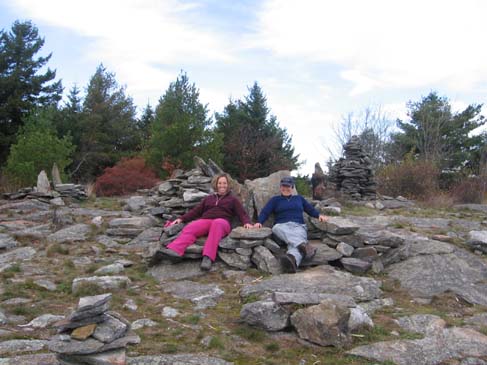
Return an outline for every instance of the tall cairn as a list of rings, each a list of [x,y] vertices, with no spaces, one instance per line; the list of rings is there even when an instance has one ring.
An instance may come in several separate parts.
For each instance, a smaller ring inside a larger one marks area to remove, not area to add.
[[[373,171],[370,158],[363,150],[360,140],[357,136],[352,136],[350,140],[344,145],[344,154],[345,158],[340,158],[333,166],[330,171],[329,181],[335,185],[336,190],[341,192],[344,196],[354,200],[376,200],[376,184],[374,180]]]

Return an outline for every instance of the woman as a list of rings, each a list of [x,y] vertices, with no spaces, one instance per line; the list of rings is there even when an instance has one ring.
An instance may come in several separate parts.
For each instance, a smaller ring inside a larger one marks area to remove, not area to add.
[[[284,272],[291,273],[295,273],[303,258],[310,258],[315,254],[316,250],[307,243],[307,231],[303,216],[303,211],[322,222],[327,221],[328,217],[322,215],[308,202],[300,195],[292,195],[292,190],[294,186],[294,179],[290,176],[286,176],[281,179],[280,184],[280,195],[272,197],[264,207],[259,215],[258,222],[253,227],[261,228],[263,223],[266,221],[270,214],[274,214],[274,225],[272,229],[273,234],[286,243],[288,247],[287,254],[281,258],[281,263]]]
[[[179,261],[182,257],[187,247],[194,243],[198,237],[207,235],[203,250],[203,258],[201,264],[201,269],[206,271],[210,270],[212,263],[216,258],[217,251],[220,240],[231,232],[231,221],[236,215],[245,228],[251,228],[250,220],[238,198],[231,193],[229,183],[230,180],[228,174],[219,174],[213,180],[212,185],[215,193],[207,196],[194,208],[173,222],[173,224],[192,222],[184,227],[180,235],[165,248],[161,248],[159,252],[163,257],[167,258],[173,262]]]

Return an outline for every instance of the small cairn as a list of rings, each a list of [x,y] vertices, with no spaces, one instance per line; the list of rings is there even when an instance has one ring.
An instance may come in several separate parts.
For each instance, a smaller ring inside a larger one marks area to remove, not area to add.
[[[49,350],[56,353],[60,363],[66,365],[87,364],[126,365],[126,345],[140,343],[140,338],[134,333],[130,331],[130,323],[117,313],[109,311],[110,302],[112,294],[108,293],[100,295],[80,298],[77,309],[66,318],[56,323],[58,334],[49,340]]]
[[[344,152],[345,158],[340,158],[331,168],[329,180],[335,185],[337,191],[354,200],[376,200],[376,184],[374,180],[373,172],[370,159],[364,151],[357,136],[352,136],[349,142],[344,145]]]
[[[175,170],[170,178],[159,185],[154,192],[152,198],[158,202],[159,207],[151,208],[149,213],[155,216],[159,216],[167,220],[171,220],[175,217],[183,214],[196,205],[205,197],[212,192],[211,181],[213,176],[219,173],[223,172],[217,164],[210,159],[207,163],[199,157],[194,157],[195,168],[186,172],[182,170]]]

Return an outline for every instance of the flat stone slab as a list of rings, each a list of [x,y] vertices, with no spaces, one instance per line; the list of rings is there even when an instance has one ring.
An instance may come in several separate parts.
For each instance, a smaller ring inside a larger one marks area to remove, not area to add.
[[[86,224],[78,224],[62,229],[54,233],[47,236],[48,241],[52,242],[63,243],[69,243],[83,241],[87,240],[88,237],[92,230],[91,226]]]
[[[129,218],[116,218],[112,219],[109,223],[109,228],[148,228],[153,226],[157,223],[156,220],[150,217],[133,217]]]
[[[311,294],[317,294],[324,293],[345,295],[351,297],[357,302],[373,300],[382,296],[381,283],[371,278],[355,276],[349,273],[337,270],[330,266],[320,266],[293,274],[283,274],[275,276],[257,283],[244,286],[241,290],[241,296],[244,297],[254,294],[260,297],[264,297],[275,292],[281,292]]]
[[[178,298],[187,299],[197,305],[197,309],[204,309],[210,307],[216,306],[218,299],[225,293],[215,284],[201,284],[194,282],[185,280],[183,281],[173,282],[166,285],[163,290],[168,293],[169,293]]]
[[[434,335],[442,331],[446,326],[446,322],[438,316],[429,314],[419,314],[417,315],[408,316],[399,318],[395,321],[400,327],[409,332],[415,333],[419,333],[425,335]]]
[[[129,344],[137,344],[141,342],[139,336],[134,333],[129,333],[127,336],[121,337],[110,343],[106,344],[92,338],[83,341],[73,340],[64,341],[63,338],[67,335],[55,335],[49,342],[49,350],[58,353],[68,355],[81,355],[97,353],[117,349],[126,347]]]
[[[311,217],[310,221],[314,226],[322,231],[338,235],[352,234],[357,231],[361,228],[350,220],[340,217],[329,217],[326,222],[321,222],[317,219]]]
[[[417,340],[403,340],[380,342],[369,345],[357,347],[346,353],[366,358],[375,361],[383,362],[388,361],[398,365],[432,365],[439,364],[452,359],[463,359],[467,357],[480,357],[487,356],[487,336],[468,328],[461,328],[454,327],[445,330],[436,335]]]
[[[233,363],[217,358],[199,354],[175,354],[173,355],[167,355],[145,356],[136,357],[127,359],[127,365],[170,365],[174,364],[195,365],[233,365]]]
[[[0,249],[10,249],[15,247],[19,244],[18,243],[14,238],[7,234],[1,233],[0,234]]]
[[[173,280],[178,280],[187,279],[203,275],[206,273],[200,269],[200,260],[187,260],[174,264],[168,264],[162,263],[158,265],[153,267],[149,270],[149,274],[161,283]]]
[[[61,365],[57,359],[55,354],[37,354],[35,355],[25,355],[17,356],[9,358],[0,358],[0,365]]]
[[[419,255],[411,257],[404,261],[390,265],[386,270],[389,276],[400,281],[402,287],[406,288],[412,296],[423,298],[430,298],[434,295],[440,294],[446,291],[451,291],[458,295],[468,302],[474,304],[487,305],[487,283],[484,282],[487,275],[487,264],[476,256],[462,249],[456,249],[453,253],[441,254]]]
[[[309,242],[312,246],[316,248],[316,253],[311,260],[303,260],[301,264],[302,267],[318,265],[326,264],[331,261],[334,261],[339,259],[344,255],[333,248],[329,247],[329,246],[318,241],[311,240]]]
[[[12,263],[19,261],[29,260],[33,258],[35,256],[36,252],[35,248],[29,247],[19,247],[21,248],[14,249],[0,255],[0,265],[2,265]]]
[[[257,240],[264,240],[272,235],[272,231],[269,227],[255,228],[247,229],[243,227],[238,227],[233,229],[229,236],[234,239]]]
[[[40,340],[10,340],[8,341],[0,342],[0,356],[7,353],[14,354],[26,352],[32,352],[39,351],[43,349],[47,346],[48,341]]]
[[[72,285],[72,291],[75,292],[84,285],[95,285],[105,290],[124,288],[128,286],[131,282],[129,278],[125,276],[94,276],[96,277],[74,278]]]
[[[45,328],[48,327],[53,324],[65,318],[63,317],[65,316],[49,314],[45,314],[35,318],[31,321],[28,323],[24,325],[19,325],[19,327]]]

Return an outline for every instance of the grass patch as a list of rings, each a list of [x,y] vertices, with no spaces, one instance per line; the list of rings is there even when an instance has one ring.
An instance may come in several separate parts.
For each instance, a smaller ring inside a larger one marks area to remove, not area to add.
[[[107,290],[102,288],[99,286],[93,283],[85,282],[86,283],[81,283],[76,289],[76,290],[71,292],[77,297],[91,296],[98,295],[102,294],[107,292]]]
[[[264,330],[248,326],[249,325],[240,325],[240,326],[236,328],[234,332],[239,336],[246,339],[247,340],[253,342],[260,342],[264,341],[267,336],[266,332]]]
[[[15,263],[0,273],[0,277],[4,279],[4,280],[8,279],[13,278],[16,274],[21,272],[21,266],[17,263]]]
[[[201,319],[200,315],[196,314],[192,314],[188,316],[187,316],[182,319],[182,322],[189,324],[195,325],[199,323]]]
[[[348,202],[345,202],[342,206],[342,215],[364,216],[371,216],[376,215],[378,214],[376,209],[371,208],[367,207],[364,205],[352,204]]]
[[[271,343],[265,345],[265,350],[269,352],[276,352],[280,350],[280,348],[279,344],[275,342],[271,342]]]
[[[211,349],[218,349],[223,350],[225,346],[221,338],[217,336],[213,336],[209,342],[208,347]]]
[[[47,258],[48,257],[53,257],[57,254],[62,255],[69,255],[70,252],[68,247],[65,246],[59,243],[55,243],[50,245],[49,245],[46,251]]]
[[[123,208],[119,198],[107,197],[99,197],[95,199],[93,198],[87,199],[81,202],[80,206],[84,208],[94,208],[98,209],[114,211],[118,211],[123,210]]]

